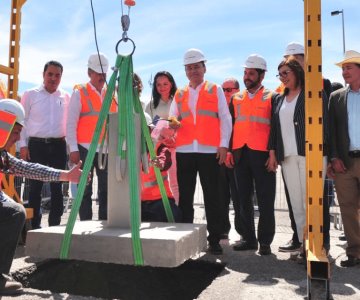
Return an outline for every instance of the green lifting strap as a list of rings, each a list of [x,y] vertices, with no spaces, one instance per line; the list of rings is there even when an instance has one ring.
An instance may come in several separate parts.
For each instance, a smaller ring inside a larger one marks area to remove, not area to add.
[[[135,117],[134,104],[139,96],[134,95],[133,82],[133,66],[131,56],[124,56],[120,70],[118,91],[119,101],[119,107],[121,107],[121,114],[119,114],[119,126],[124,126],[123,128],[119,128],[120,140],[118,146],[117,154],[123,159],[127,158],[127,167],[129,181],[130,199],[130,213],[131,227],[134,262],[135,265],[144,265],[143,259],[142,248],[140,236],[140,201],[139,188],[140,184],[139,179],[140,166],[136,166],[136,146]],[[122,146],[124,141],[126,144],[126,148]]]
[[[107,117],[110,107],[119,69],[120,69],[120,83],[119,90],[123,91],[119,94],[120,102],[126,105],[119,105],[119,115],[124,113],[120,120],[119,125],[122,131],[118,133],[123,135],[126,126],[126,133],[128,138],[127,142],[127,146],[129,157],[128,163],[129,167],[130,197],[131,215],[131,227],[133,247],[134,259],[135,265],[143,265],[143,257],[140,237],[139,208],[140,204],[138,192],[138,177],[139,168],[135,167],[130,167],[135,165],[135,139],[134,122],[132,104],[135,101],[126,101],[124,99],[133,100],[132,75],[132,60],[131,56],[122,56],[118,55],[116,61],[116,67],[111,77],[105,98],[103,102],[99,117],[88,153],[85,162],[79,184],[76,198],[73,204],[61,246],[60,255],[60,259],[67,259],[69,252],[71,241],[71,236],[80,207],[88,177],[96,151],[101,132]],[[121,145],[120,149],[123,156],[126,155]]]

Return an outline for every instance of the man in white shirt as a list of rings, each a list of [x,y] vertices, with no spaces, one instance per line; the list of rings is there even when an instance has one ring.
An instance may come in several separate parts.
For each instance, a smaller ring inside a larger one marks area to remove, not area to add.
[[[101,108],[106,92],[104,85],[106,81],[106,75],[109,65],[108,60],[104,54],[99,53],[91,54],[88,60],[88,75],[90,79],[89,83],[76,85],[71,97],[68,112],[68,120],[66,130],[66,139],[70,149],[70,162],[76,164],[81,160],[85,163],[86,158],[92,139]],[[93,164],[91,170],[91,180],[87,185],[85,189],[84,194],[79,213],[81,220],[91,220],[93,215],[92,210],[92,186],[93,172],[95,167],[98,180],[98,195],[99,207],[98,216],[99,220],[107,220],[107,163],[104,169],[100,168],[98,164],[99,147],[94,158]],[[112,112],[116,112],[116,104],[112,103],[110,110]]]
[[[67,156],[66,152],[65,131],[67,108],[70,96],[67,92],[59,88],[59,86],[63,72],[63,67],[58,61],[50,61],[45,64],[43,74],[43,85],[26,91],[20,99],[25,111],[25,124],[21,134],[21,138],[19,143],[20,149],[20,156],[23,160],[38,163],[59,169],[64,169],[66,166]],[[51,205],[48,222],[50,226],[59,225],[63,211],[63,205],[62,182],[53,182],[50,184],[51,196]],[[36,229],[41,227],[41,194],[43,182],[38,180],[30,180],[29,205],[34,211],[34,216],[32,220],[32,228]]]
[[[206,70],[204,53],[197,49],[190,49],[185,53],[184,62],[186,75],[190,82],[184,89],[178,89],[170,108],[169,116],[177,118],[181,123],[177,133],[176,146],[176,155],[179,192],[179,206],[183,214],[183,222],[192,224],[194,215],[193,203],[197,172],[199,174],[203,190],[208,231],[209,253],[217,255],[222,253],[222,249],[219,243],[222,232],[222,203],[218,196],[218,186],[220,166],[225,161],[232,128],[232,123],[226,99],[221,86],[205,81],[204,77]]]

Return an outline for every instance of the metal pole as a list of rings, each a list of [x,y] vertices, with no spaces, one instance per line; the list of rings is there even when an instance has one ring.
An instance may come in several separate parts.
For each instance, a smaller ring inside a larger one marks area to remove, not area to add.
[[[345,54],[346,49],[345,46],[345,33],[344,18],[344,11],[343,9],[341,10],[342,16],[342,22],[343,38],[343,53]]]

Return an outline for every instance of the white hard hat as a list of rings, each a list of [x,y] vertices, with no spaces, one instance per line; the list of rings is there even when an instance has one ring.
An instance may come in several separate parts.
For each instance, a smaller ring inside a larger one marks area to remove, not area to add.
[[[186,50],[184,57],[184,65],[186,65],[201,62],[206,62],[205,56],[201,50],[193,48]]]
[[[109,63],[107,58],[104,54],[100,53],[95,53],[91,55],[90,54],[87,67],[98,73],[107,73],[109,67]],[[99,59],[100,56],[100,61]]]
[[[251,54],[246,60],[244,65],[243,66],[247,68],[260,69],[266,71],[267,71],[267,65],[265,59],[261,56],[257,54]]]
[[[299,54],[303,54],[305,53],[303,45],[297,42],[292,42],[288,44],[285,51],[284,56],[294,55]]]
[[[18,101],[11,99],[1,99],[0,102],[0,111],[5,111],[14,115],[16,115],[16,123],[20,124],[20,125],[24,126],[25,114],[24,108],[23,107]]]

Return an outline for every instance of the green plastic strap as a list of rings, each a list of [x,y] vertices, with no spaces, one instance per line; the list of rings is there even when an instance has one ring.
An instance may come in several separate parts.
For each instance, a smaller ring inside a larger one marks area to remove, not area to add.
[[[162,198],[162,200],[166,215],[168,222],[174,222],[174,218],[173,215],[167,195],[164,184],[163,178],[159,169],[160,168],[158,168],[154,166],[154,169],[156,177],[159,187]],[[145,116],[143,110],[141,109],[140,112],[142,131],[146,141],[151,159],[155,159],[156,155],[154,147],[149,131]],[[140,101],[141,100],[137,99],[135,106],[140,106],[141,107]]]
[[[71,241],[71,237],[72,233],[80,207],[84,192],[86,186],[88,181],[88,175],[92,166],[101,132],[108,114],[112,100],[112,91],[114,90],[117,76],[117,71],[114,72],[109,82],[108,90],[104,99],[97,123],[95,129],[91,144],[84,164],[83,170],[78,187],[77,195],[72,207],[65,231],[61,246],[60,255],[60,259],[67,259],[68,257]],[[119,57],[116,62],[116,66],[119,66],[120,61]]]
[[[140,166],[136,166],[137,159],[136,154],[136,141],[134,103],[135,97],[133,90],[133,73],[132,56],[125,56],[123,59],[119,77],[119,100],[120,106],[125,106],[125,114],[118,116],[120,117],[119,124],[123,124],[125,118],[126,130],[126,152],[128,164],[129,192],[130,190],[130,213],[131,227],[134,261],[134,265],[143,265],[143,258],[141,241],[140,236],[140,201],[139,188],[140,184],[139,179]]]

